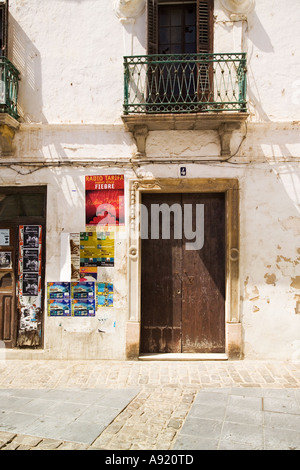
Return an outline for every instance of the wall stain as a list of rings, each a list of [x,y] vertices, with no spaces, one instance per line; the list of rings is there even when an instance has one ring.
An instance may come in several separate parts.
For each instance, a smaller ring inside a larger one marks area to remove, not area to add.
[[[300,289],[300,276],[295,276],[297,277],[291,278],[292,282],[291,282],[290,286],[296,289]]]
[[[264,277],[266,280],[266,284],[271,284],[276,285],[276,276],[277,275],[273,274],[266,273]]]

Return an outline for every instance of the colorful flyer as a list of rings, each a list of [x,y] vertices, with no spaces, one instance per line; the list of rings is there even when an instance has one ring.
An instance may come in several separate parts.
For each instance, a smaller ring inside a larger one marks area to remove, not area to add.
[[[68,282],[48,282],[47,285],[47,298],[50,299],[64,300],[69,301],[71,296],[70,295],[70,283]]]
[[[113,307],[113,284],[111,283],[106,283],[98,282],[96,288],[97,307]]]
[[[89,299],[93,300],[95,297],[95,283],[93,282],[72,282],[71,285],[71,296],[72,300],[77,299]]]
[[[71,316],[71,308],[70,301],[57,299],[51,299],[49,300],[48,301],[48,316]]]
[[[114,266],[114,232],[80,232],[80,268],[85,267],[93,267],[102,266],[110,267]]]
[[[70,282],[48,282],[47,285],[48,314],[50,316],[71,316],[71,309],[70,286]]]
[[[97,236],[97,232],[80,232],[80,266],[94,267],[98,267],[98,259]]]
[[[96,175],[94,176],[86,176],[85,181],[86,205],[86,225],[98,225],[103,226],[114,225],[112,226],[124,225],[124,175]]]
[[[95,316],[95,299],[72,299],[72,316],[77,316],[75,317],[82,316]]]
[[[47,285],[48,313],[49,316],[95,316],[95,282],[49,282]]]
[[[98,266],[107,267],[113,267],[114,265],[114,232],[97,232],[97,247],[99,251],[99,262]]]

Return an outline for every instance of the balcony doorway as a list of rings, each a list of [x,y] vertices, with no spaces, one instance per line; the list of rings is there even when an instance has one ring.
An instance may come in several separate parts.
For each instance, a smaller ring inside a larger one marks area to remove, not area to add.
[[[148,72],[148,101],[155,105],[148,108],[148,112],[160,112],[163,106],[164,112],[197,112],[202,110],[203,105],[198,103],[208,103],[212,94],[212,65],[207,54],[212,52],[212,28],[212,18],[213,6],[211,1],[163,2],[158,1],[154,2],[148,2],[148,53],[154,55],[149,59]],[[157,108],[157,104],[164,105]],[[203,57],[198,56],[203,53]]]

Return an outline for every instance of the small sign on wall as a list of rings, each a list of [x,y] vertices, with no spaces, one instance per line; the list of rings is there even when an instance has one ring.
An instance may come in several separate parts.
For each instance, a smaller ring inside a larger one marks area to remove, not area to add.
[[[0,246],[9,246],[10,244],[10,230],[8,229],[0,229]]]

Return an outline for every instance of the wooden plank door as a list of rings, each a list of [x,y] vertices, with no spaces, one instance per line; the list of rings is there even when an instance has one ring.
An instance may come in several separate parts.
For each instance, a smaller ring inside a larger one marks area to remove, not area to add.
[[[183,204],[192,204],[194,212],[196,204],[204,204],[204,243],[202,248],[198,250],[187,250],[184,246],[187,240],[183,239],[182,260],[183,271],[182,276],[182,352],[220,353],[225,351],[225,201],[224,194],[183,194]]]
[[[142,226],[146,223],[148,227],[148,239],[141,240],[142,257],[141,280],[141,353],[194,352],[225,352],[225,194],[213,194],[185,193],[183,194],[144,194],[142,201],[147,210],[142,217]],[[151,218],[151,208],[153,204],[179,205],[181,209],[182,237],[178,238],[178,233],[174,232],[174,215],[170,211],[170,238],[162,238],[162,227],[160,226],[158,238],[151,238],[151,228],[154,222]],[[196,231],[196,204],[204,205],[204,244],[199,249],[187,250],[186,243],[192,241],[185,238],[184,222],[185,208],[188,204],[193,210],[193,224],[192,231]]]
[[[14,342],[15,332],[15,320],[16,322],[15,313],[15,275],[14,271],[15,265],[15,229],[10,226],[0,224],[0,340],[4,343],[5,347],[12,347]]]
[[[153,225],[151,218],[151,207],[155,204],[165,203],[171,206],[175,204],[181,204],[181,194],[166,194],[162,195],[156,194],[144,194],[142,202],[148,213],[148,239],[141,240],[142,260],[141,287],[142,307],[141,352],[181,352],[181,274],[182,240],[174,238],[174,218],[171,213],[170,222],[170,239],[162,239],[162,223],[159,227],[159,239],[150,238]],[[147,223],[144,219],[141,223]]]

